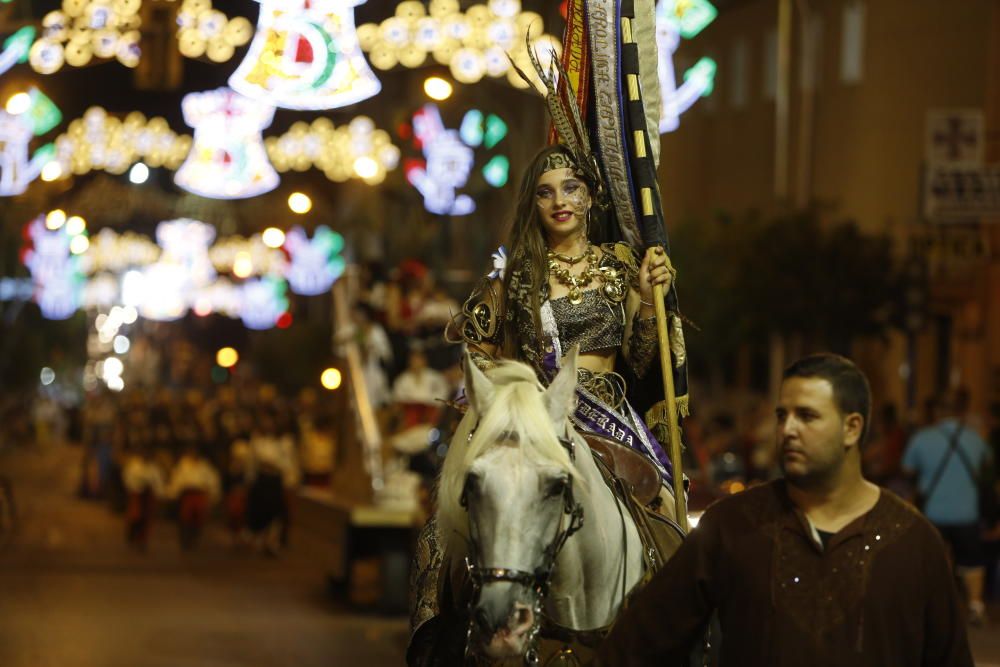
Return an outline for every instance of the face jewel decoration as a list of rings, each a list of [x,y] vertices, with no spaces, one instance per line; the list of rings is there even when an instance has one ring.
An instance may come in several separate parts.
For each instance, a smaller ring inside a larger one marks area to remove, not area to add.
[[[659,0],[656,9],[656,34],[659,57],[658,73],[661,92],[661,115],[659,127],[662,134],[678,129],[680,116],[698,100],[712,93],[717,65],[711,58],[703,58],[683,74],[684,82],[677,86],[673,57],[680,45],[682,38],[691,39],[715,19],[717,11],[708,0]]]
[[[269,161],[263,141],[262,131],[270,125],[274,114],[274,108],[243,97],[228,89],[222,89],[186,95],[182,103],[185,121],[195,129],[190,154],[175,175],[177,185],[188,191],[208,198],[225,199],[250,198],[273,190],[279,183],[279,176]]]
[[[283,108],[306,110],[330,109],[353,104],[377,94],[381,87],[365,59],[358,42],[354,20],[354,8],[365,0],[259,0],[261,4],[258,27],[246,57],[229,81],[231,87],[247,97]]]

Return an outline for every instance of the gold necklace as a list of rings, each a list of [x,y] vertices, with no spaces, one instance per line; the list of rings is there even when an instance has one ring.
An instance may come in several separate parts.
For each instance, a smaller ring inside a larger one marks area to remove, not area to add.
[[[549,262],[549,272],[556,278],[557,282],[569,288],[568,294],[569,302],[573,305],[579,305],[583,299],[582,288],[588,287],[595,279],[601,275],[596,266],[597,258],[592,246],[588,246],[584,254],[587,260],[587,265],[578,277],[570,273],[569,269],[559,265],[557,253],[550,250],[547,254]]]
[[[566,264],[574,265],[583,259],[588,256],[589,246],[588,249],[576,256],[571,256],[549,250],[548,253],[549,258],[554,258]]]

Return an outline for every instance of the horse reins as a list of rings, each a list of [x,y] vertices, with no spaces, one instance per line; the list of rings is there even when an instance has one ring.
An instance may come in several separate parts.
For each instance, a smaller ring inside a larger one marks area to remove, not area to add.
[[[543,562],[534,572],[503,567],[483,567],[477,563],[479,546],[471,524],[469,539],[470,555],[465,558],[466,569],[473,585],[467,610],[471,612],[472,605],[485,583],[502,582],[516,583],[535,591],[534,624],[530,632],[528,641],[531,648],[525,653],[525,663],[529,665],[538,664],[538,655],[534,644],[540,628],[542,603],[549,590],[556,559],[567,540],[583,527],[583,505],[574,498],[573,481],[570,476],[563,490],[563,514],[570,516],[569,524],[564,527],[560,517],[560,529],[551,543],[545,548]],[[572,462],[576,460],[576,444],[568,434],[559,438],[560,444],[566,449]],[[460,500],[460,505],[468,512],[468,485],[465,485]],[[470,614],[466,645],[466,659],[469,655],[469,644],[474,620]],[[469,432],[468,441],[472,440],[478,424]]]

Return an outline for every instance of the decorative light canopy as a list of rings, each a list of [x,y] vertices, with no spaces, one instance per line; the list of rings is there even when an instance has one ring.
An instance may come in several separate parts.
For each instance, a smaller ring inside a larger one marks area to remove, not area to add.
[[[28,224],[25,235],[28,242],[22,253],[23,261],[32,277],[35,299],[44,317],[55,320],[68,319],[80,306],[81,290],[84,278],[79,259],[70,249],[74,238],[63,224],[55,229],[49,229],[46,224],[46,216],[40,215]]]
[[[274,108],[239,95],[225,87],[218,90],[187,94],[182,102],[185,121],[194,128],[194,138],[189,155],[174,177],[176,184],[186,190],[205,197],[223,199],[236,199],[253,197],[273,190],[281,180],[268,159],[261,132],[273,121]]]
[[[353,104],[377,94],[381,87],[360,50],[354,22],[354,8],[366,0],[258,0],[261,4],[257,30],[245,58],[229,81],[231,87],[247,97],[282,108],[299,109],[329,109]]]
[[[340,182],[356,177],[371,185],[382,183],[388,171],[394,170],[398,166],[400,155],[399,148],[392,144],[389,134],[383,130],[375,128],[374,122],[368,117],[355,117],[348,125],[335,126],[328,118],[318,118],[311,123],[297,122],[282,137],[268,137],[265,143],[269,157],[277,170],[284,173],[291,170],[302,171],[314,167],[322,171],[331,181]],[[363,172],[358,169],[358,161],[366,158],[373,171]]]
[[[661,92],[661,114],[659,127],[662,134],[679,128],[679,117],[700,98],[709,95],[713,90],[716,67],[715,61],[709,58],[702,58],[691,68],[684,73],[682,85],[677,85],[673,57],[679,46],[682,38],[691,39],[715,19],[717,11],[708,0],[660,0],[656,8],[656,35],[659,58],[658,74]]]
[[[253,24],[244,17],[229,18],[226,14],[213,8],[211,0],[184,0],[177,13],[177,38],[179,51],[185,56],[192,59],[206,57],[211,61],[219,63],[229,61],[235,53],[235,49],[248,43],[254,34]]]
[[[545,66],[554,52],[557,56],[561,51],[561,41],[544,33],[544,22],[538,13],[522,11],[520,0],[491,0],[485,4],[476,4],[461,12],[459,0],[432,0],[427,8],[418,0],[407,0],[397,5],[395,15],[378,24],[370,23],[358,27],[358,39],[375,67],[385,70],[398,66],[413,68],[424,66],[430,60],[449,67],[455,80],[467,84],[476,83],[486,76],[494,78],[505,76],[512,85],[518,88],[528,87],[510,66],[511,59],[524,71],[537,80],[525,46],[528,40]]]
[[[84,67],[95,59],[102,60],[116,59],[126,67],[136,67],[140,57],[140,18],[138,14],[142,0],[63,0],[62,10],[50,12],[42,19],[42,35],[31,47],[29,57],[32,68],[42,74],[52,74],[67,64],[74,67]]]
[[[94,170],[103,170],[115,174],[125,174],[138,159],[152,167],[164,166],[171,169],[178,169],[191,148],[191,137],[174,133],[162,117],[147,118],[139,112],[130,112],[123,120],[111,115],[102,107],[90,107],[82,118],[72,121],[64,134],[56,139],[56,157],[61,167],[61,176],[66,177],[72,174],[82,175]]]

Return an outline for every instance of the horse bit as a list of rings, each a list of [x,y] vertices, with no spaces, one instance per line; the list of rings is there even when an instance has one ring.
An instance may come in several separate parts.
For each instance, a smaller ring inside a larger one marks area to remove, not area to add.
[[[549,590],[556,559],[567,540],[583,526],[583,505],[574,499],[571,476],[563,489],[563,513],[570,517],[569,524],[563,528],[563,523],[560,519],[560,530],[543,552],[544,558],[542,564],[532,572],[502,567],[484,568],[475,562],[479,551],[475,536],[470,529],[470,557],[465,557],[465,565],[473,586],[467,607],[469,619],[466,635],[465,660],[469,659],[470,642],[474,621],[472,614],[473,600],[477,599],[484,584],[505,581],[518,584],[535,591],[534,622],[528,637],[528,647],[524,659],[525,665],[536,666],[539,662],[537,643],[541,620],[542,603]],[[577,457],[575,444],[568,434],[559,438],[559,442],[567,451],[572,462]],[[468,512],[468,484],[460,497],[460,505]],[[476,429],[474,427],[467,438],[471,441]]]

